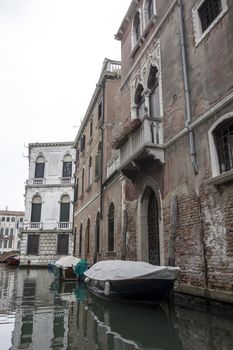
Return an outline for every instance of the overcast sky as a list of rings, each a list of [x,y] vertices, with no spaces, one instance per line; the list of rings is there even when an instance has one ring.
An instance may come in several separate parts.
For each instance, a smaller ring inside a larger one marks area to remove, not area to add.
[[[65,0],[0,0],[0,128],[1,132],[0,171],[0,210],[4,210],[7,206],[9,210],[24,210],[24,187],[28,174],[27,143],[41,142],[74,141],[81,120],[84,116],[99,77],[104,57],[120,60],[120,42],[114,39],[114,35],[118,30],[131,1],[127,0],[101,0],[97,1]]]

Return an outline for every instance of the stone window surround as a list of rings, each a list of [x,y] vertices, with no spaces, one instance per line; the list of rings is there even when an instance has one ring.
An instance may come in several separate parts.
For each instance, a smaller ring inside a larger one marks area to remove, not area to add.
[[[212,173],[212,178],[207,181],[207,183],[214,185],[218,185],[225,182],[233,180],[233,170],[230,170],[223,173],[220,173],[219,162],[214,138],[213,133],[217,126],[221,124],[223,121],[227,121],[227,119],[233,118],[233,112],[230,112],[220,117],[211,127],[208,132],[209,146],[210,150],[210,154]]]
[[[133,57],[136,52],[140,46],[141,46],[145,39],[145,37],[151,25],[151,24],[155,22],[157,18],[156,11],[156,0],[153,0],[153,4],[154,14],[148,21],[147,4],[148,0],[144,0],[144,2],[142,8],[138,8],[138,9],[135,14],[135,16],[137,12],[139,12],[140,22],[140,36],[139,40],[136,40],[135,36],[134,25],[134,19],[132,20],[131,31],[131,52],[130,57]]]
[[[149,98],[150,92],[147,87],[148,78],[150,73],[151,66],[157,67],[158,73],[157,71],[158,76],[159,92],[160,113],[160,117],[163,118],[163,113],[162,82],[161,61],[160,46],[160,42],[158,41],[150,54],[143,63],[140,69],[134,75],[130,82],[131,100],[131,118],[133,119],[137,117],[136,112],[136,106],[134,102],[135,93],[138,86],[140,84],[143,86],[145,94],[145,106],[150,116]]]
[[[204,32],[202,32],[201,24],[199,16],[198,11],[203,2],[207,0],[199,0],[192,10],[192,14],[194,30],[194,34],[196,46],[200,43],[213,28],[219,21],[224,15],[228,10],[228,7],[227,0],[221,0],[222,6],[222,10],[219,14]]]

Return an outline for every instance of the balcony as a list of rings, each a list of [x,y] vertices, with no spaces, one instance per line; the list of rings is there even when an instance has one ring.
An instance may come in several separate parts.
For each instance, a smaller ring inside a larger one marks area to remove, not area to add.
[[[24,223],[23,228],[25,230],[38,230],[42,229],[42,222],[30,222],[28,223]]]
[[[109,178],[119,167],[120,157],[119,152],[118,152],[108,161],[107,166],[107,178]]]
[[[135,171],[139,171],[143,169],[148,161],[155,160],[163,164],[164,162],[163,132],[162,119],[160,118],[152,118],[147,117],[142,120],[141,126],[134,132],[129,134],[127,140],[119,147],[120,153],[120,163],[119,168],[126,176],[130,178],[134,178]]]
[[[58,222],[58,229],[65,230],[63,229],[70,230],[72,227],[71,222]]]
[[[71,177],[62,177],[61,180],[61,184],[71,184]]]
[[[45,179],[43,178],[34,178],[33,181],[33,185],[40,185],[45,183]]]

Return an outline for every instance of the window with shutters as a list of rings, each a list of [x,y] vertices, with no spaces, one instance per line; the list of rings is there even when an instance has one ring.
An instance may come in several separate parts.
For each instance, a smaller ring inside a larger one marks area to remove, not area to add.
[[[41,213],[42,201],[40,196],[36,195],[37,196],[34,196],[32,200],[31,215],[31,222],[34,222],[39,223],[41,220]]]
[[[100,214],[98,211],[96,219],[96,246],[97,252],[100,252]]]
[[[95,157],[95,178],[96,180],[99,179],[99,178],[101,174],[101,162],[102,148],[102,144],[103,143],[99,142],[98,149],[97,153]]]
[[[137,118],[143,118],[143,117],[145,113],[145,103],[144,90],[142,85],[140,84],[139,84],[136,90],[135,97],[134,101],[136,106],[136,112]]]
[[[149,114],[151,117],[155,117],[158,118],[161,116],[160,107],[159,85],[158,72],[158,70],[156,66],[151,66],[147,84],[147,88],[148,88],[150,92],[149,99]]]
[[[10,239],[13,239],[13,235],[14,231],[12,227],[10,230]]]
[[[81,222],[79,233],[79,255],[83,254],[82,253],[82,236],[83,226]]]
[[[82,135],[80,142],[80,150],[82,153],[85,149],[85,135]]]
[[[67,222],[67,224],[70,220],[70,197],[67,195],[63,195],[60,202],[60,222]]]
[[[34,235],[30,234],[28,235],[27,248],[27,255],[38,255],[39,251],[39,235]]]
[[[111,203],[109,208],[108,219],[108,251],[114,251],[114,205],[115,204]]]
[[[69,245],[69,235],[67,234],[59,234],[57,238],[57,254],[60,255],[68,255]]]
[[[88,186],[90,187],[92,184],[93,173],[92,168],[92,157],[90,157],[89,160],[88,175]]]
[[[38,158],[37,156],[35,167],[35,176],[33,177],[38,178],[44,178],[45,162],[45,161],[43,156],[39,156]]]
[[[90,250],[90,218],[88,218],[87,222],[85,240],[86,238],[86,258],[88,254],[89,256]]]
[[[62,175],[63,178],[67,177],[71,177],[72,175],[72,159],[71,155],[66,155],[63,160],[63,164]]]

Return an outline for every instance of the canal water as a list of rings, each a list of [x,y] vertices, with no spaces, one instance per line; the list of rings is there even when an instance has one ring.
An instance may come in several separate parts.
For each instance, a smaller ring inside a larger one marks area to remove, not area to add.
[[[195,350],[233,350],[233,306],[220,304],[210,305],[203,301],[190,299],[180,295],[175,297],[175,303],[158,309],[130,306],[122,304],[105,302],[93,298],[84,287],[72,282],[58,283],[54,280],[53,274],[45,269],[30,269],[10,268],[1,263],[0,268],[0,350],[17,349],[43,350],[52,349],[101,350],[176,350],[180,349]]]

